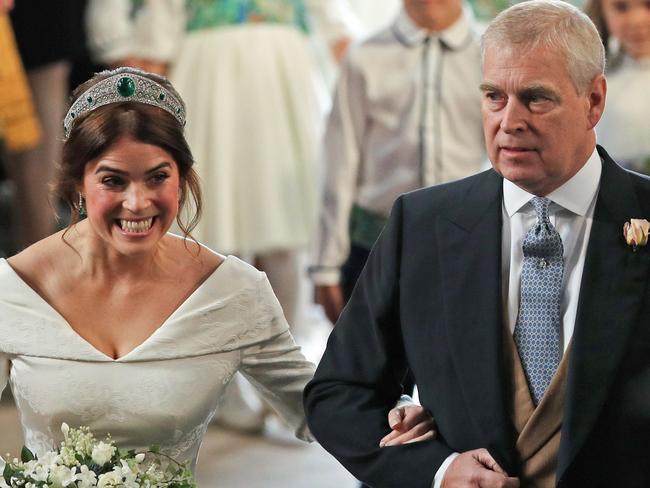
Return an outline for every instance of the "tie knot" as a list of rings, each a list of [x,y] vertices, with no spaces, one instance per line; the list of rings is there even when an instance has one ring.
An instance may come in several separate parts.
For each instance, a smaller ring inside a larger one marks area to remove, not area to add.
[[[533,197],[530,201],[534,208],[536,213],[537,218],[539,223],[545,222],[549,222],[549,217],[548,212],[549,206],[551,202],[548,198],[542,197]]]

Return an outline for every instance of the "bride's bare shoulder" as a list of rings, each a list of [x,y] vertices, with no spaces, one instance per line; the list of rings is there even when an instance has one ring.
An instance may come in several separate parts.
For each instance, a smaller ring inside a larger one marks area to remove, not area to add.
[[[225,259],[224,256],[193,240],[169,233],[166,237],[176,261],[179,266],[185,269],[194,269],[201,275],[209,274],[221,265]]]
[[[8,262],[15,272],[28,282],[34,284],[44,280],[42,279],[48,276],[55,278],[59,271],[65,269],[69,269],[70,262],[77,254],[72,246],[64,240],[64,231],[60,231],[33,244],[19,253],[7,259]]]

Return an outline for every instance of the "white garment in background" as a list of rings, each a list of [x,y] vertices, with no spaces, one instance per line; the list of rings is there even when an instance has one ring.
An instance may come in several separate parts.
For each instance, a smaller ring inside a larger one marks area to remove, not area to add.
[[[254,22],[213,27],[185,32],[188,16],[186,0],[147,0],[129,24],[128,19],[112,25],[110,18],[127,14],[126,0],[117,0],[120,9],[103,0],[92,0],[88,20],[90,43],[97,58],[110,61],[118,51],[124,58],[128,51],[122,45],[132,43],[132,54],[172,63],[169,77],[187,104],[186,136],[197,163],[196,168],[204,184],[203,217],[192,235],[210,247],[229,253],[256,255],[284,249],[304,249],[312,241],[316,227],[318,199],[317,142],[322,124],[322,100],[327,98],[325,86],[316,69],[308,37],[293,24]],[[343,0],[303,0],[317,33],[329,43],[350,35],[352,18]]]
[[[356,15],[364,33],[368,35],[372,34],[390,25],[397,14],[402,4],[402,0],[347,0]]]
[[[246,24],[189,32],[182,41],[180,51],[172,65],[169,77],[187,104],[186,137],[196,159],[196,169],[202,180],[204,192],[203,216],[193,234],[201,242],[229,253],[258,254],[277,250],[304,248],[313,240],[317,215],[317,198],[316,143],[321,125],[321,111],[318,103],[315,70],[306,36],[293,26],[270,24]]]
[[[607,72],[607,95],[604,113],[596,128],[599,143],[607,150],[609,155],[618,163],[630,169],[637,170],[650,171],[650,166],[644,167],[643,162],[650,161],[650,59],[637,61],[626,55],[612,70]]]
[[[431,33],[417,27],[403,10],[392,25],[351,49],[343,64],[332,111],[329,118],[324,143],[323,165],[326,176],[320,228],[318,257],[310,271],[313,281],[320,285],[338,284],[340,280],[340,266],[345,262],[350,249],[349,218],[353,204],[386,218],[394,201],[400,194],[423,187],[469,176],[479,171],[486,158],[482,125],[480,93],[481,71],[478,37],[466,12],[450,27],[439,34]]]
[[[236,371],[241,371],[303,439],[307,436],[302,403],[302,389],[313,374],[313,365],[304,359],[288,330],[288,325],[264,275],[237,258],[229,256],[197,290],[141,345],[117,360],[108,357],[78,335],[62,317],[15,273],[6,260],[0,260],[0,393],[6,383],[7,365],[11,366],[8,379],[18,408],[27,446],[38,453],[50,450],[62,440],[61,423],[65,422],[72,426],[87,426],[101,439],[108,433],[120,447],[139,448],[159,444],[163,452],[194,468],[200,444],[221,394]]]

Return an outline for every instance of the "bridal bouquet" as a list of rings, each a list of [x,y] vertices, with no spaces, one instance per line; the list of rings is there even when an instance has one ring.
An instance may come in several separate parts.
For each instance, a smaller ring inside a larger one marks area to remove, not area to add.
[[[23,447],[20,459],[7,460],[3,474],[4,480],[10,488],[195,488],[190,470],[159,451],[155,446],[143,452],[119,449],[109,437],[98,442],[86,426],[75,430],[64,423],[61,428],[64,437],[60,449],[48,452],[38,459],[29,449]]]

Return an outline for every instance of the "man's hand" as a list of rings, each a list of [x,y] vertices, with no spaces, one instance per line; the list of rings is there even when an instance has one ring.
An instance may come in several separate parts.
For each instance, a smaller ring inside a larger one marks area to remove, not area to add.
[[[327,318],[334,324],[335,324],[343,308],[344,304],[343,294],[340,285],[317,285],[315,288],[315,302],[323,306]]]
[[[343,37],[335,41],[331,46],[331,52],[333,57],[338,64],[340,64],[346,53],[351,42],[351,39],[347,37]]]
[[[388,422],[393,431],[380,440],[380,447],[399,445],[404,444],[422,441],[434,438],[436,434],[434,420],[420,405],[408,405],[394,408],[388,413]]]
[[[507,473],[502,469],[486,449],[478,449],[460,454],[453,460],[447,469],[441,484],[442,488],[519,488],[520,484],[518,478],[508,477]]]

